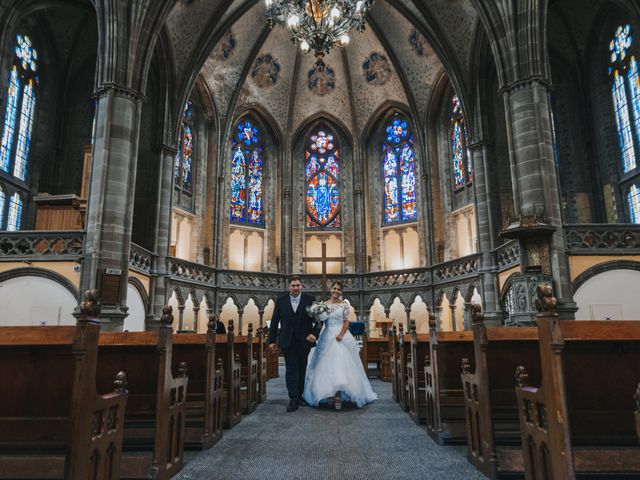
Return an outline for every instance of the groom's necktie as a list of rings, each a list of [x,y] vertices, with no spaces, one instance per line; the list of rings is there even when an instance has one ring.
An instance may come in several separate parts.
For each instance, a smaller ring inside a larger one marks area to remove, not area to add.
[[[296,313],[300,300],[300,295],[296,297],[290,296],[290,300],[293,312]]]

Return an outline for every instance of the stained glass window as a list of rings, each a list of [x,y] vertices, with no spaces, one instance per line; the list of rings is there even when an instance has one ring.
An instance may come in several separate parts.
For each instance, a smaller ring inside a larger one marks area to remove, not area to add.
[[[472,180],[471,157],[467,145],[467,138],[463,111],[461,103],[458,96],[454,94],[451,101],[450,132],[450,137],[451,153],[454,181],[454,188],[457,189],[463,187]]]
[[[408,121],[398,113],[389,119],[385,128],[385,140],[382,144],[382,167],[384,191],[384,224],[390,224],[417,220],[415,161],[415,154],[413,138]]]
[[[7,231],[18,231],[20,227],[22,212],[22,199],[18,193],[14,193],[11,197],[9,204],[9,209],[7,227]]]
[[[193,104],[190,97],[185,104],[179,141],[178,150],[176,154],[174,171],[175,181],[175,187],[188,194],[193,194],[192,172],[193,160],[194,127],[193,122]]]
[[[230,208],[230,221],[238,223],[245,223],[260,226],[264,225],[263,194],[264,145],[263,145],[259,128],[251,119],[243,119],[237,124],[232,137],[231,171]]]
[[[341,228],[341,202],[339,182],[340,178],[340,148],[336,138],[332,131],[325,126],[321,126],[312,132],[307,142],[305,153],[306,199],[306,227],[311,228]]]
[[[4,222],[4,216],[6,199],[6,195],[4,190],[1,185],[0,188],[0,229],[3,228]]]
[[[614,37],[611,41],[609,47],[611,55],[611,64],[609,69],[612,80],[612,96],[620,147],[623,173],[627,173],[635,169],[637,165],[636,159],[637,151],[634,143],[633,132],[635,123],[636,142],[640,141],[640,80],[638,76],[638,66],[635,56],[629,56],[628,51],[632,45],[633,39],[630,25],[621,25],[616,31]],[[625,71],[628,82],[628,90],[625,84]]]
[[[29,37],[25,35],[17,35],[14,62],[9,77],[9,83],[0,150],[0,169],[24,181],[26,177],[31,138],[36,100],[36,87],[38,80],[36,73],[38,56]]]
[[[630,189],[628,195],[628,202],[629,206],[631,223],[640,224],[640,189],[637,185],[633,184]]]

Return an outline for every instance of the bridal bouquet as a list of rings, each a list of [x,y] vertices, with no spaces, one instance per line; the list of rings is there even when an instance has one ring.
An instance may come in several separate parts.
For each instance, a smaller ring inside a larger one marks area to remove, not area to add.
[[[322,324],[328,317],[330,313],[330,309],[328,305],[321,301],[317,301],[305,309],[307,314],[313,318],[314,322],[314,328],[320,327]]]

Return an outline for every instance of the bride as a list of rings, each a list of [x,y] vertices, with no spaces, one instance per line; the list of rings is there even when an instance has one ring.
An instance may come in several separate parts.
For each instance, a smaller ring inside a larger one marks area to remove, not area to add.
[[[330,307],[330,314],[325,321],[316,346],[309,355],[303,397],[310,406],[317,406],[323,399],[333,402],[336,410],[340,409],[343,401],[350,401],[360,407],[377,399],[377,395],[372,389],[361,362],[354,336],[348,331],[349,323],[349,306],[342,298],[342,283],[336,280],[331,287],[331,299],[325,302]]]

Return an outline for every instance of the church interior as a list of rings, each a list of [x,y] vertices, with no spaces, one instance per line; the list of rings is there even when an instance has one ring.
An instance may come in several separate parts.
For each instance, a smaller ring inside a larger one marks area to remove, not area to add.
[[[242,389],[246,412],[266,398],[266,378],[273,377],[263,339],[278,296],[287,292],[290,275],[301,275],[304,291],[321,299],[329,282],[341,280],[353,322],[364,323],[363,364],[391,386],[393,398],[438,444],[467,443],[469,462],[490,479],[512,468],[525,478],[580,479],[580,471],[605,475],[640,473],[640,387],[635,421],[633,396],[640,379],[640,154],[640,0],[265,0],[0,0],[0,364],[22,369],[26,354],[31,331],[43,328],[61,343],[70,342],[100,364],[98,344],[123,345],[140,335],[176,353],[192,339],[231,356],[210,360],[211,378],[220,378],[220,430],[237,424],[241,413],[229,411],[233,380],[221,372],[235,372],[233,346],[210,336],[214,317],[236,340],[236,353],[259,346],[238,368],[238,409]],[[300,42],[302,20],[330,29],[349,13],[354,29],[327,46]],[[576,381],[593,371],[614,372],[605,383],[624,408]],[[169,377],[177,392],[192,385],[192,369],[168,360]],[[520,399],[538,412],[538,429],[517,417]],[[116,372],[94,373],[99,392],[111,391]],[[513,415],[492,422],[490,399]],[[131,346],[109,363],[135,362]],[[178,462],[150,478],[168,478],[178,472]],[[560,412],[575,425],[591,424],[592,430],[570,431]],[[297,2],[304,20],[281,13]],[[603,447],[590,459],[580,453],[585,445]],[[60,478],[83,478],[88,472],[70,476],[62,460]],[[465,398],[463,383],[485,400]],[[99,315],[99,334],[84,322]],[[83,325],[93,334],[81,338],[73,330]],[[577,393],[594,404],[573,406]],[[542,438],[555,424],[563,433]],[[116,379],[116,392],[125,392],[125,381]],[[247,379],[256,360],[256,383]],[[6,450],[0,433],[0,464]],[[442,392],[456,392],[450,405]]]

